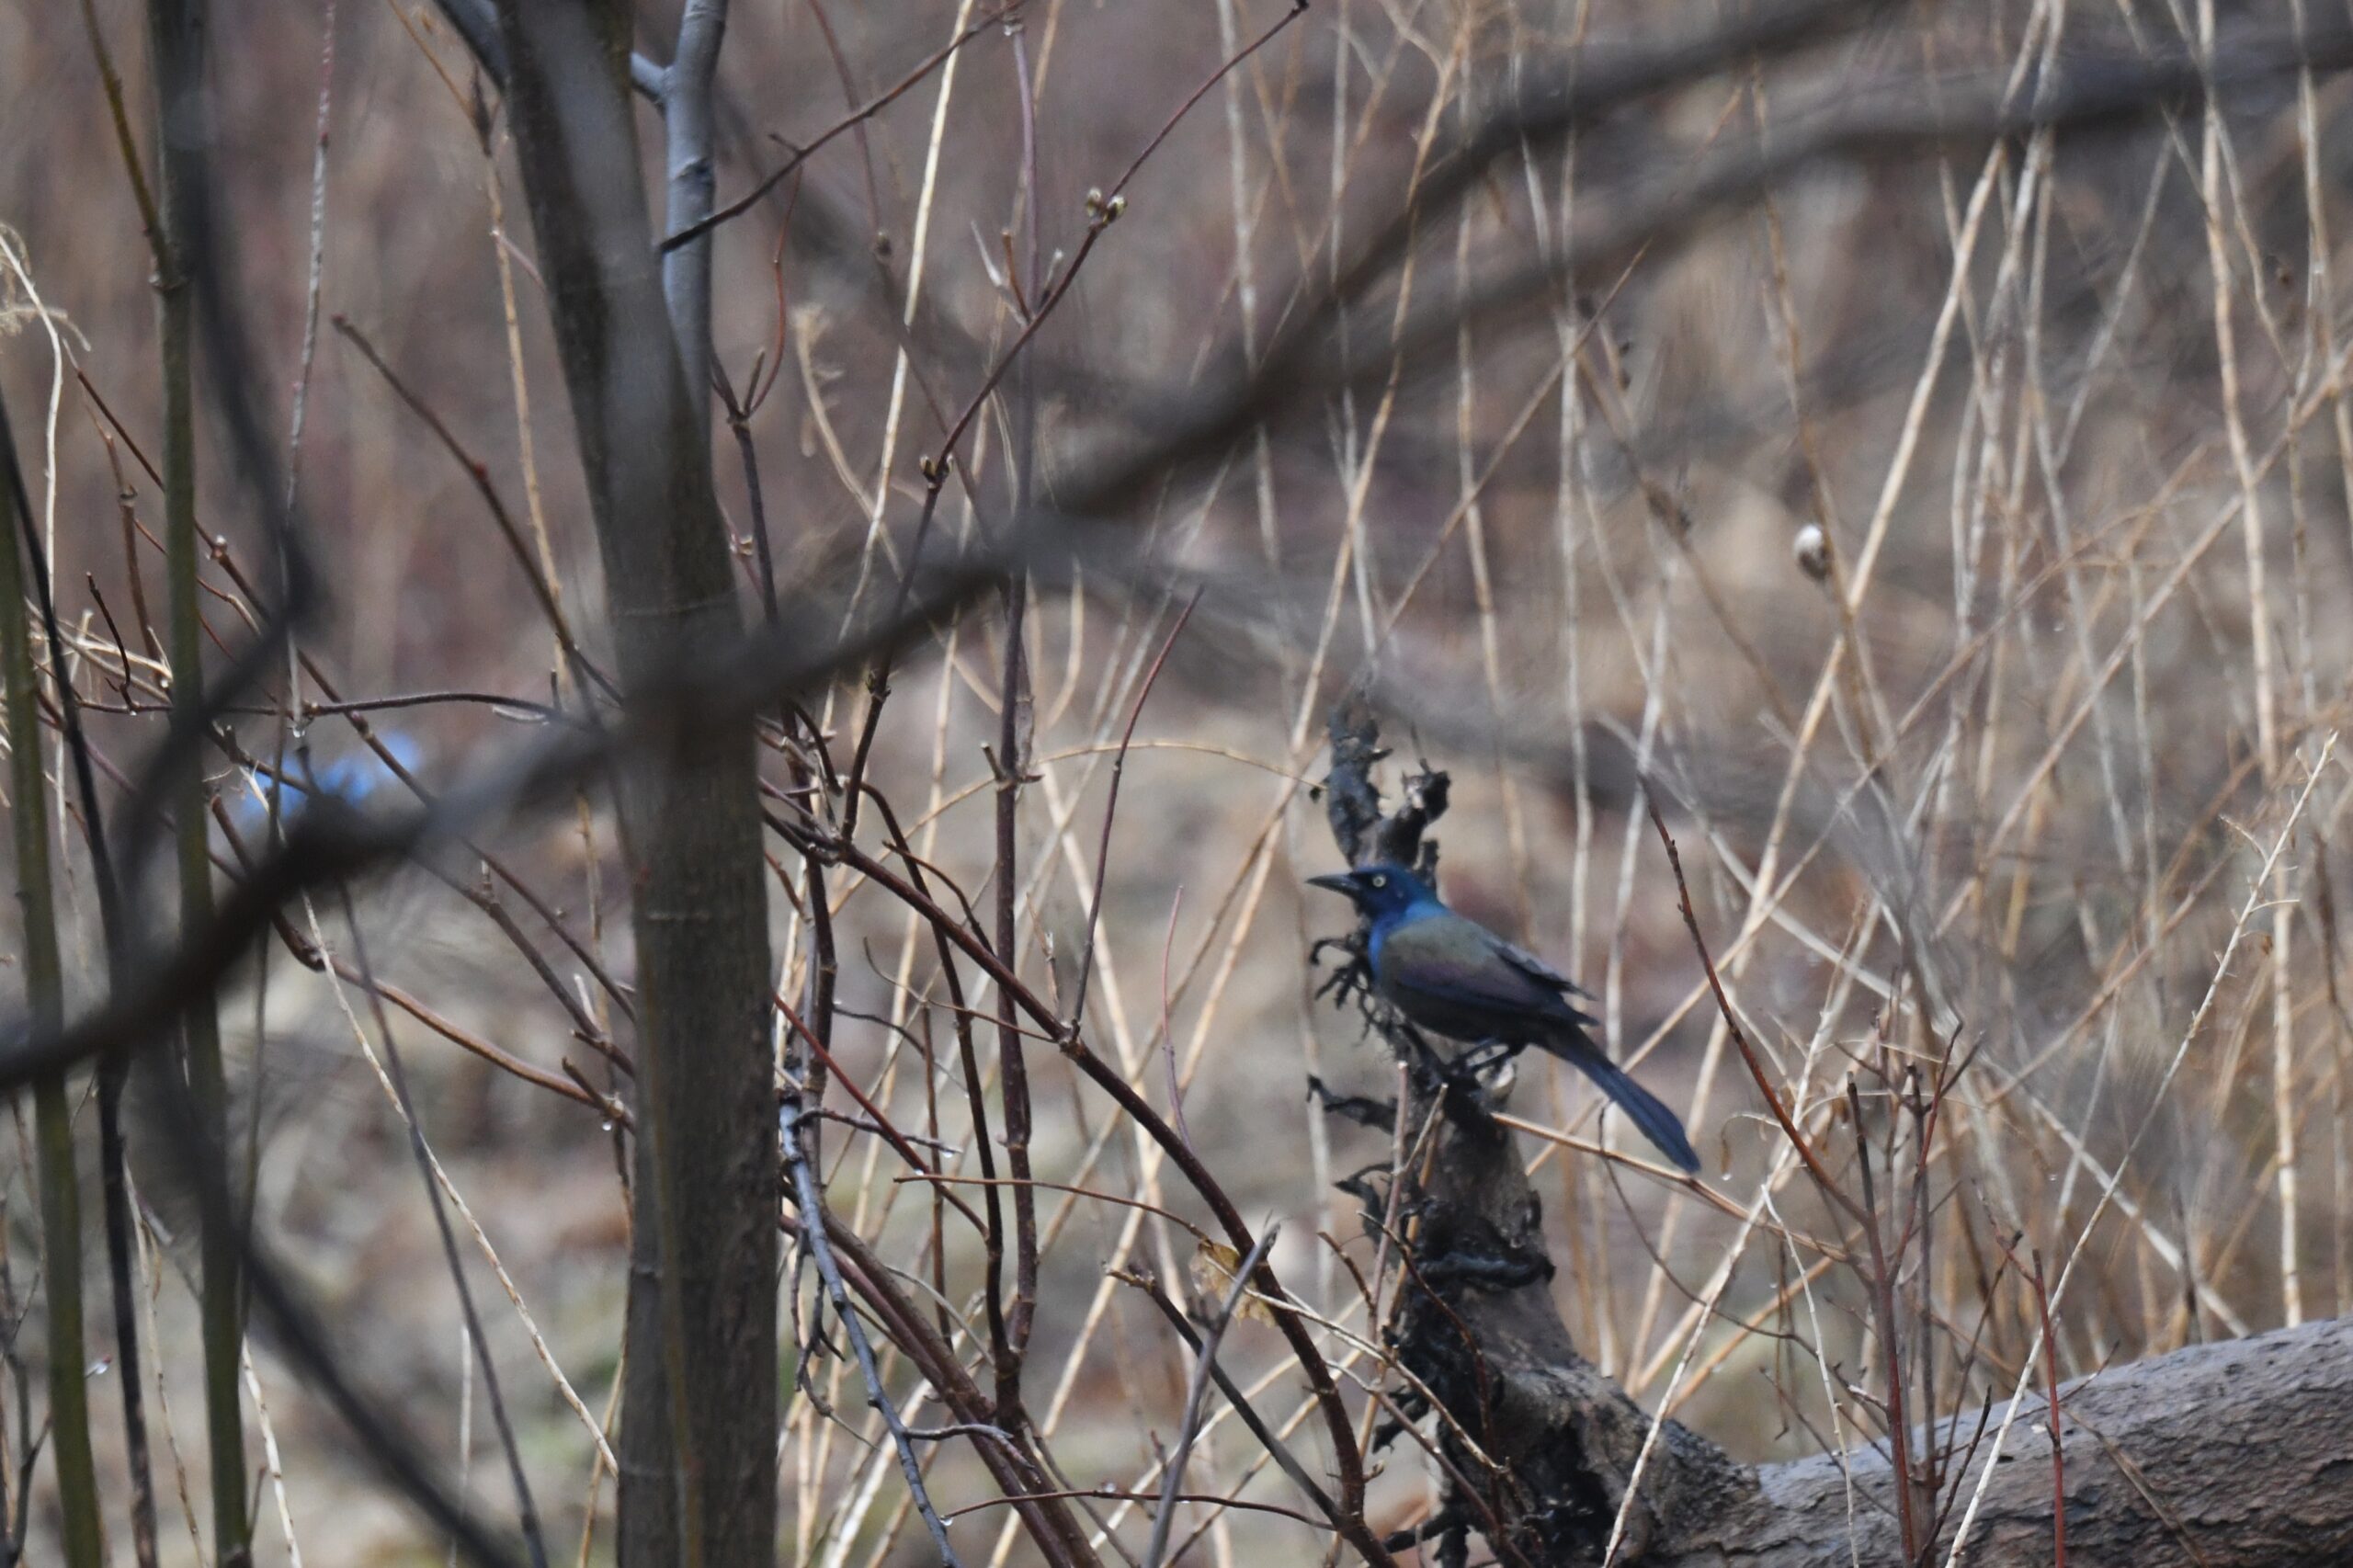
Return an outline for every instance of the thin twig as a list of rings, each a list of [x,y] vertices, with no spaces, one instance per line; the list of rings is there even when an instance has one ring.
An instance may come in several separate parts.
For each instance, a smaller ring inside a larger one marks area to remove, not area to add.
[[[1279,1234],[1279,1224],[1269,1225],[1235,1272],[1220,1308],[1207,1324],[1196,1354],[1196,1363],[1175,1449],[1165,1468],[1162,1491],[1142,1568],[1163,1568],[1184,1471],[1202,1421],[1208,1390],[1211,1386],[1218,1347],[1234,1317],[1252,1277]]]
[[[750,210],[831,141],[872,119],[924,80],[970,41],[1019,12],[1021,0],[1016,0],[975,20],[897,83],[824,131],[810,143],[793,149],[786,161],[765,176],[744,196],[665,235],[656,247],[664,256]]]
[[[546,1548],[518,1446],[449,1216],[392,1029],[369,961],[365,941],[347,882],[336,886],[335,895],[361,978],[361,988],[369,997],[386,1067],[408,1135],[411,1151],[426,1186],[446,1261],[461,1312],[470,1346],[474,1350],[514,1488],[519,1523],[534,1568],[547,1568]]]
[[[1776,1120],[1822,1191],[1858,1224],[1870,1224],[1865,1210],[1832,1178],[1811,1144],[1793,1121],[1737,1019],[1698,924],[1677,848],[1654,800],[1646,795],[1645,802],[1651,821],[1666,851],[1677,888],[1680,911],[1729,1033]]]
[[[881,1417],[892,1437],[911,1496],[937,1548],[943,1568],[961,1568],[961,1562],[948,1539],[945,1523],[932,1505],[910,1435],[884,1383],[859,1316],[851,1304],[831,1243],[819,1178],[802,1146],[799,1126],[804,1112],[796,1094],[789,1092],[779,1119],[782,1156],[801,1216],[801,1236],[824,1283],[835,1314],[851,1341],[871,1406]]]
[[[1111,765],[1103,824],[1096,858],[1097,881],[1090,898],[1085,946],[1071,1015],[1071,1028],[1082,1028],[1094,962],[1109,858],[1109,843],[1126,761],[1141,713],[1176,641],[1200,598],[1201,590],[1197,588],[1176,618],[1148,671],[1131,710]]]

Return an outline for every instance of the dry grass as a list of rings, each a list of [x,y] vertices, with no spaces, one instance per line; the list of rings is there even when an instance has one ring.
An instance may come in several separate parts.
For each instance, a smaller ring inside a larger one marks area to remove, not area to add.
[[[1932,1148],[1883,1100],[1854,1101],[1883,1170],[1918,1173],[1937,1244],[1904,1278],[1903,1363],[1944,1412],[2008,1396],[2035,1363],[2033,1289],[2003,1258],[2031,1248],[2049,1268],[2063,1375],[2353,1307],[2336,843],[2353,787],[2332,737],[2345,721],[2353,416],[2341,398],[2342,187],[2353,120],[2342,82],[2289,77],[2211,114],[1847,162],[1319,398],[1133,508],[1160,561],[1211,584],[1144,705],[1112,830],[1086,1027],[1097,1050],[1183,1124],[1252,1220],[1283,1223],[1275,1260],[1350,1377],[1376,1378],[1362,1302],[1375,1248],[1335,1180],[1392,1156],[1387,1141],[1309,1108],[1304,1081],[1387,1092],[1387,1059],[1312,996],[1306,945],[1341,913],[1296,894],[1334,855],[1310,790],[1334,692],[1360,676],[1458,781],[1443,827],[1449,896],[1586,978],[1610,1040],[1688,1116],[1715,1200],[1592,1157],[1593,1098],[1580,1082],[1524,1067],[1514,1104],[1549,1211],[1559,1292],[1581,1349],[1744,1459],[1852,1443],[1883,1426],[1885,1350],[1855,1276],[1824,1262],[1856,1240],[1789,1156],[1710,1001],[1644,814],[1614,788],[1586,786],[1590,746],[1616,735],[1680,796],[1677,831],[1705,931],[1796,1120],[1852,1175],[1847,1085],[1904,1084],[1906,1066],[1967,1061]],[[1335,233],[1367,231],[1523,75],[1678,34],[1713,9],[1319,6],[1213,87],[1142,169],[1034,355],[1048,472],[1149,424],[1233,342],[1255,356]],[[926,454],[1033,301],[1010,51],[993,29],[722,233],[716,348],[740,388],[755,356],[776,376],[751,425],[781,576],[870,560],[879,590],[915,517]],[[481,461],[592,630],[600,598],[512,164],[470,125],[463,52],[425,9],[345,4],[337,19],[324,233],[324,309],[358,324]],[[154,406],[151,303],[89,47],[55,7],[0,14],[0,358],[54,549],[88,701],[160,690],[140,650],[115,501],[153,522],[153,493],[77,368],[134,441],[149,443]],[[393,1103],[364,1061],[376,1029],[357,990],[272,962],[222,1004],[262,1130],[258,1222],[331,1307],[341,1346],[479,1505],[507,1506],[494,1444]],[[469,1206],[479,1300],[560,1557],[598,1561],[610,1533],[595,1427],[610,1417],[626,1247],[612,1135],[596,1112],[498,1072],[394,1008],[448,1191]],[[1433,308],[1712,150],[1793,133],[1927,73],[2011,74],[2212,28],[2211,6],[1947,8],[1927,34],[1895,18],[1750,75],[1745,69],[1644,102],[1586,133],[1504,159],[1430,217],[1361,339]],[[346,343],[317,353],[299,466],[334,612],[303,641],[345,699],[449,688],[546,699],[551,635],[466,479]],[[1158,1153],[1049,1050],[1033,1046],[1045,1242],[1027,1391],[1072,1484],[1156,1491],[1190,1361],[1123,1271],[1183,1281],[1192,1238],[1142,1203],[1201,1217]],[[1022,795],[1020,966],[1067,1006],[1098,872],[1106,793],[1120,735],[1177,603],[1150,588],[1042,586],[1030,621],[1035,781]],[[1216,67],[1282,13],[1267,2],[1138,8],[1030,0],[1040,226],[1049,256],[1075,246],[1103,189]],[[305,303],[318,18],[224,8],[218,62],[242,293],[277,383],[264,393],[282,426]],[[738,120],[720,196],[899,79],[968,19],[971,6],[737,7],[721,69]],[[997,631],[984,616],[949,627],[897,674],[870,769],[915,846],[985,909]],[[974,1174],[958,1074],[926,1084],[918,1041],[954,1059],[930,933],[837,868],[842,1016],[833,1054],[907,1131]],[[375,968],[454,1026],[544,1070],[605,1070],[478,905],[406,871],[367,895]],[[780,1460],[791,1562],[852,1565],[920,1560],[897,1472],[847,1358],[818,1358],[791,1403]],[[438,1560],[266,1341],[253,1380],[274,1455],[256,1560],[314,1565]],[[186,1250],[173,1195],[146,1192],[166,1562],[196,1562],[201,1421]],[[494,836],[583,946],[627,972],[610,823],[592,810]],[[932,1205],[879,1140],[824,1131],[830,1203],[921,1299]],[[972,1562],[1029,1561],[962,1445],[940,1444],[931,1489]],[[1296,1506],[1256,1443],[1217,1411],[1190,1458],[1187,1492]],[[479,705],[378,714],[448,782],[514,733]],[[1310,1536],[1277,1514],[1190,1507],[1176,1533],[1207,1532],[1188,1562],[1306,1561]],[[934,526],[960,537],[1003,510],[1010,404],[983,415]],[[1263,1324],[1239,1323],[1227,1362],[1278,1424],[1297,1420],[1297,1370]],[[40,1311],[29,1171],[3,1131],[14,1312]],[[1414,1522],[1438,1482],[1410,1444],[1390,1449],[1373,1505],[1384,1528]],[[209,465],[206,527],[241,561],[261,549],[220,459]],[[601,1028],[608,1003],[542,924],[517,906],[519,929]],[[951,1221],[943,1267],[950,1312],[981,1278],[978,1241]],[[806,932],[779,884],[779,994],[805,983]],[[99,973],[86,881],[74,883],[78,995]],[[103,754],[130,767],[155,721],[94,719]],[[845,682],[821,717],[846,755],[869,699]],[[99,21],[135,79],[135,9],[105,5]],[[719,469],[731,518],[749,528],[737,454],[722,429]],[[1142,1504],[1094,1504],[1131,1552],[1150,1528]],[[910,1425],[946,1419],[885,1358]],[[213,574],[215,631],[242,636],[238,594]],[[358,744],[345,719],[311,719],[322,757]],[[101,1476],[120,1472],[101,1378]],[[267,756],[279,733],[265,714],[239,740]]]

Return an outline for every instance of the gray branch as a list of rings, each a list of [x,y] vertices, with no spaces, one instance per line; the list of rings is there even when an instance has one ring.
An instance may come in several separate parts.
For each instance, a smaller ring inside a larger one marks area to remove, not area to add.
[[[727,18],[727,0],[686,0],[672,64],[664,75],[661,98],[665,129],[666,232],[675,233],[696,225],[710,214],[715,196],[712,87]],[[711,241],[706,234],[663,256],[663,286],[688,400],[699,429],[708,437],[710,397]]]
[[[947,1537],[945,1524],[929,1498],[919,1460],[913,1449],[911,1434],[888,1391],[859,1315],[852,1303],[830,1244],[828,1217],[817,1173],[801,1141],[800,1122],[807,1112],[796,1090],[779,1117],[782,1156],[802,1219],[801,1234],[838,1319],[848,1336],[868,1392],[868,1404],[881,1415],[890,1435],[914,1505],[924,1522],[944,1568],[961,1568],[961,1562]]]

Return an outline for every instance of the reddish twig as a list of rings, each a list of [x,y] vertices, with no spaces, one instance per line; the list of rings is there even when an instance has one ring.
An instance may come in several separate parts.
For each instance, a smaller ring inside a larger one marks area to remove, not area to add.
[[[1905,1389],[1894,1294],[1894,1271],[1890,1266],[1881,1223],[1859,1091],[1850,1077],[1847,1085],[1847,1099],[1858,1152],[1863,1225],[1870,1250],[1870,1270],[1868,1281],[1887,1381],[1885,1411],[1895,1485],[1899,1526],[1907,1561],[1917,1562],[1923,1553],[1914,1497],[1917,1483],[1910,1462],[1908,1421],[1905,1413]]]
[[[2065,1474],[2054,1326],[2051,1314],[2048,1287],[2040,1248],[2030,1249],[2029,1264],[2018,1270],[2029,1279],[2033,1289],[2040,1330],[2040,1354],[2046,1391],[2046,1426],[2051,1444],[2053,1473],[2052,1517],[2053,1540],[2053,1568],[2067,1568]],[[1999,1243],[2010,1265],[2018,1265],[2014,1243]]]
[[[2048,1404],[2047,1417],[2053,1469],[2053,1496],[2054,1568],[2066,1568],[2066,1495],[2063,1420],[2060,1403],[2054,1327],[2051,1319],[2050,1300],[2040,1252],[2037,1248],[2032,1255],[2032,1278],[2042,1331],[2042,1350]]]
[[[951,949],[951,939],[936,922],[933,926],[937,958],[949,997],[951,1020],[972,1130],[972,1142],[983,1181],[984,1289],[982,1293],[992,1368],[1001,1382],[1015,1360],[1004,1312],[1003,1278],[1006,1227],[986,1099],[961,979]],[[922,861],[909,846],[901,824],[884,795],[868,786],[891,843],[908,866],[915,890],[929,904]],[[970,934],[961,927],[955,935],[961,939]],[[1001,1420],[1002,1413],[992,1410],[991,1415]]]
[[[833,1058],[827,1049],[781,995],[772,996],[772,1000],[793,1030],[826,1066],[870,1119],[865,1125],[883,1138],[904,1161],[924,1178],[943,1179],[908,1139]],[[951,1192],[948,1199],[972,1225],[977,1233],[985,1231],[981,1218]],[[818,1108],[812,1108],[811,1115],[830,1115]]]
[[[1706,978],[1730,1036],[1776,1120],[1818,1187],[1847,1217],[1859,1223],[1868,1224],[1866,1211],[1833,1180],[1811,1144],[1797,1127],[1768,1078],[1762,1062],[1738,1022],[1699,925],[1677,846],[1655,803],[1646,797],[1645,803],[1651,821],[1665,850],[1677,888],[1680,911],[1704,970]]]
[[[437,412],[400,378],[371,343],[344,314],[331,318],[335,330],[352,344],[386,383],[396,398],[423,422],[449,456],[459,464],[487,508],[517,562],[570,666],[576,683],[585,690],[591,687],[618,701],[618,687],[585,657],[574,640],[568,620],[522,534],[491,481],[487,465],[469,453]]]
[[[1107,877],[1110,839],[1125,765],[1141,713],[1176,643],[1201,596],[1199,587],[1178,614],[1147,673],[1129,716],[1110,769],[1103,824],[1098,844],[1097,872],[1089,906],[1086,940],[1069,1027],[1074,1031],[1082,1028],[1099,931],[1099,923]]]

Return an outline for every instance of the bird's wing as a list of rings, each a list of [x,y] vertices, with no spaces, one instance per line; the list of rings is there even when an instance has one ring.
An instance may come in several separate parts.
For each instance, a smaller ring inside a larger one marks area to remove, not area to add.
[[[1447,912],[1400,924],[1383,936],[1380,967],[1383,983],[1394,990],[1449,1006],[1486,1010],[1542,1013],[1560,1006],[1560,989],[1567,983],[1539,965],[1535,973],[1512,960],[1513,949],[1467,917]]]
[[[1500,939],[1491,937],[1495,950],[1506,962],[1538,983],[1556,993],[1590,999],[1591,994],[1531,953]]]

